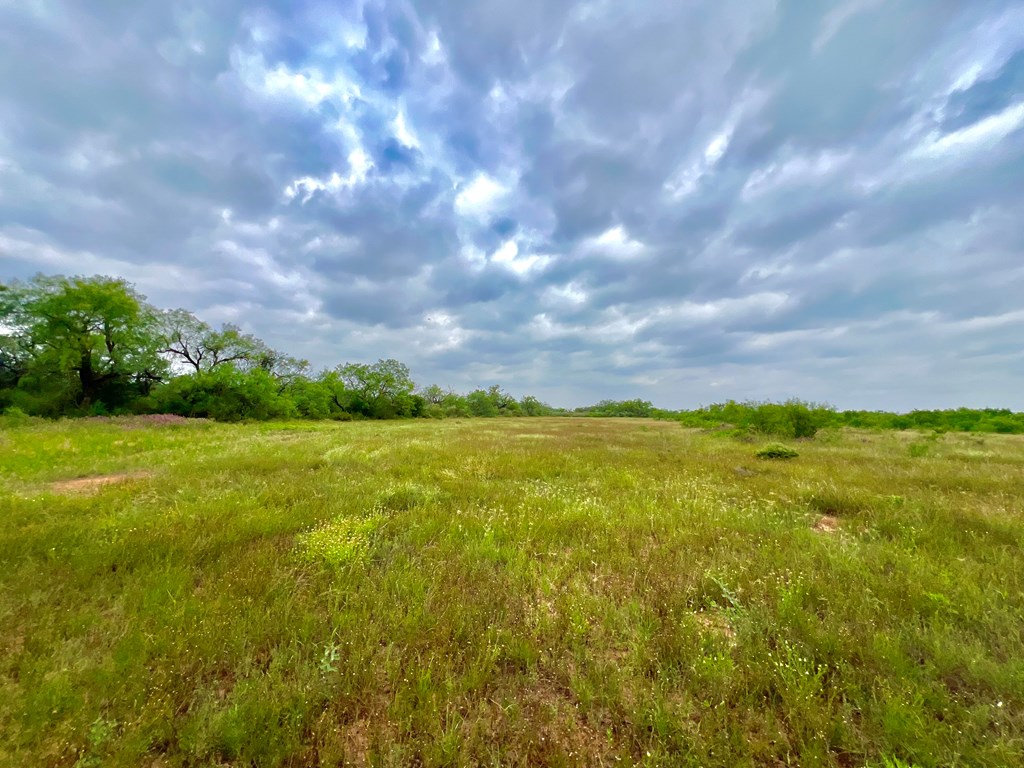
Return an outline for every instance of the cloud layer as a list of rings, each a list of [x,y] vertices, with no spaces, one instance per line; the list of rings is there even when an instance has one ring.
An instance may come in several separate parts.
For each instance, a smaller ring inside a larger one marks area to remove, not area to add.
[[[761,2],[682,3],[533,0],[375,2],[138,2],[130,4],[0,1],[0,275],[21,278],[37,271],[124,275],[160,306],[186,306],[212,322],[231,320],[317,365],[394,356],[409,364],[418,380],[468,388],[496,383],[564,406],[637,395],[672,408],[734,398],[806,397],[848,407],[1006,406],[1024,408],[1024,8],[1013,2]]]

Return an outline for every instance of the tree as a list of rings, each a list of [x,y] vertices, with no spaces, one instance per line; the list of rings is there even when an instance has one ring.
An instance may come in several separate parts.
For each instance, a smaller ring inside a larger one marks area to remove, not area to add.
[[[519,405],[521,413],[526,416],[543,416],[555,414],[555,409],[531,395],[527,395],[520,400]]]
[[[277,381],[281,391],[308,376],[310,366],[307,360],[295,358],[284,353],[270,348],[264,344],[264,349],[251,360],[241,366],[243,369],[262,370],[269,374]]]
[[[520,415],[520,406],[513,396],[503,391],[499,385],[492,385],[487,391],[487,395],[494,405],[500,415]]]
[[[341,410],[374,418],[392,418],[417,415],[417,401],[422,403],[424,399],[413,396],[414,386],[408,367],[394,359],[385,359],[372,364],[347,363],[323,375],[322,380],[333,389],[333,403]]]
[[[9,331],[3,344],[5,365],[21,366],[19,384],[30,378],[38,385],[59,389],[81,408],[124,405],[134,396],[147,393],[151,385],[164,377],[168,365],[160,356],[162,338],[158,327],[156,311],[126,281],[105,277],[49,277],[40,275],[27,282],[15,282],[5,287],[0,305],[0,324]]]
[[[165,345],[161,351],[170,355],[172,359],[191,367],[195,373],[212,370],[220,365],[233,364],[241,370],[247,370],[258,367],[270,371],[283,355],[273,350],[264,342],[253,335],[244,333],[235,325],[224,323],[218,331],[183,308],[160,313],[160,326],[165,339]]]
[[[440,406],[444,401],[447,395],[451,394],[450,390],[446,391],[437,384],[431,384],[421,389],[419,394],[428,404]]]
[[[465,399],[471,415],[477,417],[495,417],[499,415],[498,407],[487,391],[481,389],[477,389],[467,395]]]

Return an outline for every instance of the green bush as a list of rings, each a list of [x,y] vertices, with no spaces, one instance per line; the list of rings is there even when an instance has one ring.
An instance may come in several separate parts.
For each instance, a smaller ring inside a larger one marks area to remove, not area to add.
[[[714,428],[727,426],[736,429],[739,434],[747,433],[773,436],[790,439],[810,438],[815,436],[820,428],[837,424],[835,412],[828,406],[793,399],[782,403],[764,402],[749,402],[741,403],[734,401],[708,406],[695,411],[681,412],[675,416],[684,426]]]
[[[226,364],[209,372],[177,377],[153,391],[153,401],[158,411],[190,417],[201,417],[230,422],[292,417],[297,415],[295,403],[281,391],[279,383],[268,373],[261,369],[244,372]]]
[[[36,419],[17,406],[11,406],[4,410],[2,418],[0,418],[0,425],[10,427],[25,426],[31,423]]]
[[[743,425],[756,433],[792,438],[809,438],[814,436],[818,429],[819,421],[808,405],[796,400],[792,400],[781,404],[763,403],[751,407]]]
[[[799,456],[797,451],[784,445],[777,443],[770,443],[759,449],[755,454],[758,458],[765,459],[791,459]]]

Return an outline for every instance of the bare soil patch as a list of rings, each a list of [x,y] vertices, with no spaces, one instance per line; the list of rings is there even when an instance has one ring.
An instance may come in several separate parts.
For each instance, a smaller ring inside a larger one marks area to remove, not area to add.
[[[139,480],[151,477],[153,473],[148,471],[137,471],[139,472],[116,473],[78,478],[54,482],[50,484],[50,490],[59,493],[84,493],[95,492],[106,486]]]
[[[721,636],[731,642],[735,642],[735,632],[731,625],[726,617],[720,615],[707,612],[698,612],[695,615],[698,622],[704,629]]]
[[[814,530],[823,533],[834,533],[838,531],[840,526],[837,518],[829,515],[822,515],[814,525]]]

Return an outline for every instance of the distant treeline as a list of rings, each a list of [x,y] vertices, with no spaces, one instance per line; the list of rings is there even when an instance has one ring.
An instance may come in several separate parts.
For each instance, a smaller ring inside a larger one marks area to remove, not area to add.
[[[729,401],[692,410],[673,411],[655,408],[650,402],[641,400],[604,401],[590,407],[578,409],[574,412],[590,416],[615,417],[645,417],[678,421],[687,427],[733,430],[798,438],[814,436],[819,429],[844,426],[875,429],[916,429],[989,433],[1024,434],[1024,413],[1016,413],[1008,409],[978,409],[916,410],[905,414],[857,410],[839,411],[828,405],[791,400],[783,403]]]
[[[417,388],[406,366],[393,358],[370,363],[344,363],[320,371],[230,324],[214,328],[185,309],[161,310],[151,305],[128,282],[110,277],[37,276],[30,280],[0,284],[0,411],[47,417],[162,413],[229,421],[297,418],[314,419],[376,419],[570,415],[672,419],[686,426],[809,438],[823,427],[850,426],[886,429],[924,428],[934,430],[1024,433],[1024,415],[1002,410],[915,411],[909,414],[836,410],[824,405],[794,401],[783,403],[723,403],[688,411],[664,411],[643,400],[607,401],[570,411],[551,407],[532,395],[517,399],[496,385],[461,394],[434,384]]]

